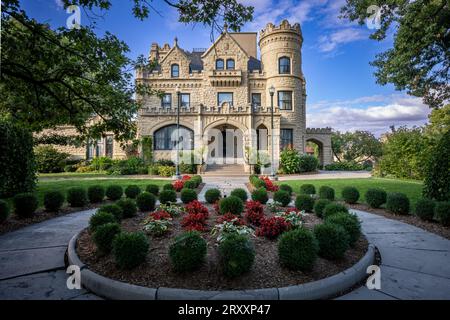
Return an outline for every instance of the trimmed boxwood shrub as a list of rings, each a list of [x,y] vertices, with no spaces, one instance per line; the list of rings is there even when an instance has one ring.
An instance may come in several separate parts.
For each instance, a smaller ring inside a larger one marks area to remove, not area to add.
[[[327,199],[333,201],[334,201],[335,197],[335,193],[334,189],[328,186],[321,186],[319,190],[319,198],[322,199]]]
[[[419,199],[416,204],[415,209],[415,215],[416,215],[423,220],[428,221],[432,221],[434,216],[435,205],[436,205],[435,201],[428,199]]]
[[[52,212],[56,212],[61,208],[64,203],[65,199],[64,194],[60,191],[49,191],[44,194],[44,204],[46,211]]]
[[[156,196],[158,196],[159,192],[159,186],[154,184],[149,184],[148,186],[147,184],[146,191]]]
[[[186,188],[183,188],[181,191],[180,195],[181,201],[185,204],[192,202],[193,200],[197,200],[197,194],[195,190]]]
[[[324,258],[333,260],[342,258],[349,246],[349,236],[345,230],[342,226],[330,223],[325,223],[314,226],[314,233],[319,245],[319,255]]]
[[[111,185],[106,188],[106,193],[105,191],[106,197],[110,200],[115,201],[120,199],[122,197],[123,193],[123,188],[119,185]]]
[[[403,215],[407,215],[409,213],[410,203],[408,198],[405,194],[401,193],[389,193],[387,196],[386,205],[386,209],[391,212],[395,214]]]
[[[385,203],[386,203],[387,198],[387,194],[383,189],[377,188],[371,188],[370,190],[369,188],[365,194],[365,200],[368,205],[372,208],[379,208]]]
[[[192,176],[190,180],[195,182],[196,183],[196,187],[198,187],[203,181],[202,182],[202,177],[199,175],[195,175],[193,176]]]
[[[214,189],[210,189],[205,192],[205,198],[208,203],[212,204],[218,201],[221,197],[221,193],[219,189],[213,188]]]
[[[278,246],[278,253],[281,264],[288,268],[293,270],[310,271],[313,267],[315,261],[318,255],[319,247],[317,240],[312,232],[304,228],[299,228],[283,233],[279,239]]]
[[[306,194],[301,194],[296,197],[295,204],[296,209],[308,212],[312,212],[314,207],[314,200],[310,195]]]
[[[448,201],[446,202],[437,202],[435,208],[435,216],[438,221],[443,225],[446,226],[450,226],[450,202]]]
[[[17,216],[21,218],[25,218],[33,216],[38,207],[38,200],[37,198],[34,194],[30,193],[20,193],[13,197],[13,201],[14,211]]]
[[[230,194],[231,196],[235,196],[239,198],[245,203],[247,201],[248,197],[246,190],[245,190],[242,188],[237,188],[233,190],[232,190]]]
[[[0,199],[0,223],[1,223],[7,220],[10,214],[10,208],[9,204],[5,201]]]
[[[126,187],[125,192],[126,197],[133,199],[136,199],[139,194],[141,193],[141,189],[136,185],[130,185]]]
[[[330,200],[326,199],[319,199],[315,202],[314,207],[314,212],[318,217],[323,218],[323,211],[326,206],[331,203],[332,203]]]
[[[115,203],[118,206],[122,209],[123,217],[124,218],[130,218],[136,216],[137,212],[137,207],[136,203],[133,199],[125,198],[126,199],[121,199]]]
[[[145,261],[149,248],[149,243],[147,238],[144,233],[140,232],[129,233],[125,232],[117,234],[114,238],[112,249],[116,264],[119,268],[124,269],[131,269],[136,267]]]
[[[151,193],[147,192],[143,192],[138,195],[136,199],[136,204],[140,211],[152,211],[155,209],[156,199],[155,195]]]
[[[123,212],[121,207],[116,204],[108,204],[101,206],[98,210],[98,211],[103,212],[107,212],[112,214],[115,218],[118,223],[123,217]]]
[[[312,194],[316,194],[316,190],[314,185],[310,184],[304,184],[300,186],[300,194],[306,194],[310,195]]]
[[[254,263],[255,255],[255,250],[250,240],[246,237],[242,235],[233,234],[226,237],[220,244],[218,249],[220,262],[223,274],[230,279],[241,275],[249,271]]]
[[[99,185],[94,185],[96,186],[91,186],[89,187],[87,192],[88,194],[88,198],[90,203],[97,203],[102,202],[105,196],[105,191],[104,187]]]
[[[339,225],[345,229],[348,234],[349,238],[349,245],[353,247],[360,237],[361,233],[361,226],[359,221],[356,215],[343,212],[339,212],[326,218],[326,222]]]
[[[286,207],[291,202],[291,198],[290,194],[286,191],[282,190],[279,190],[275,192],[273,196],[273,200],[280,203],[283,206],[281,207]]]
[[[269,198],[268,197],[267,190],[264,188],[260,188],[253,191],[251,197],[252,195],[252,200],[260,202],[261,204],[265,204],[267,203]]]
[[[201,266],[205,258],[207,250],[207,242],[203,239],[199,233],[195,231],[190,231],[192,232],[187,232],[175,238],[174,242],[170,245],[169,252],[169,256],[173,267],[175,271],[180,272],[184,272],[191,271]]]
[[[293,190],[291,186],[286,184],[282,184],[279,186],[279,190],[282,190],[288,192],[289,195],[292,195]]]
[[[70,206],[73,207],[82,207],[86,205],[88,201],[87,197],[87,193],[85,189],[80,187],[73,187],[67,190],[67,197],[66,199]]]
[[[107,223],[97,227],[95,232],[93,236],[94,243],[95,243],[98,251],[102,254],[107,254],[111,252],[112,248],[112,243],[115,236],[121,232],[121,226],[117,223]]]
[[[252,184],[255,188],[259,189],[260,188],[266,188],[266,184],[265,181],[257,177],[255,180],[254,178]]]
[[[163,190],[174,190],[174,189],[173,185],[169,183],[170,184],[167,184],[163,185]]]
[[[236,215],[240,215],[243,211],[244,207],[243,203],[241,199],[235,196],[229,196],[229,197],[221,199],[219,202],[219,210],[220,214],[225,214],[230,213]]]
[[[349,212],[346,206],[339,203],[336,203],[332,202],[324,207],[323,212],[322,211],[323,218],[327,219],[329,217],[337,213],[342,212],[347,213]]]
[[[110,223],[116,223],[117,221],[113,214],[109,212],[97,210],[97,212],[90,217],[89,224],[89,228],[91,232],[95,232],[98,227],[105,224]]]
[[[185,181],[183,185],[183,188],[190,189],[195,189],[197,186],[197,184],[195,180],[193,182],[192,179]]]
[[[177,195],[175,191],[173,190],[164,190],[160,193],[159,198],[161,204],[165,204],[176,203],[177,199]]]
[[[300,173],[307,172],[312,172],[316,170],[319,164],[319,161],[315,156],[311,155],[304,154],[299,156],[299,165],[298,169]]]
[[[357,202],[360,196],[360,194],[357,188],[350,186],[348,186],[343,188],[342,193],[341,192],[342,197],[346,203],[353,204]]]

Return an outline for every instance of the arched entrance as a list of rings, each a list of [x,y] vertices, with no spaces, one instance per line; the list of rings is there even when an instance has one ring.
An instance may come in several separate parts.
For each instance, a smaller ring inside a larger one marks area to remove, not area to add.
[[[203,138],[207,141],[208,148],[207,157],[207,164],[214,164],[226,165],[239,164],[244,164],[244,142],[242,130],[231,124],[221,124],[209,129],[205,133],[206,137]]]
[[[316,139],[307,139],[306,142],[305,153],[308,154],[315,156],[319,161],[319,166],[323,168],[324,163],[323,144],[322,142]]]

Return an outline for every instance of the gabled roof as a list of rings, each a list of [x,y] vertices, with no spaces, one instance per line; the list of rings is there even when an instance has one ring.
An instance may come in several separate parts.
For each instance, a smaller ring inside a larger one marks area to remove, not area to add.
[[[245,55],[247,57],[249,57],[248,53],[244,50],[236,40],[225,31],[226,32],[223,32],[211,46],[203,53],[202,57],[204,57],[209,54],[209,53],[222,39],[226,35],[230,38]]]
[[[179,47],[177,43],[175,43],[175,44],[164,57],[159,63],[160,65],[164,63],[164,62],[167,58],[168,57],[177,49],[181,52],[182,52],[184,56],[185,56],[187,60],[190,60],[189,57],[184,50]]]

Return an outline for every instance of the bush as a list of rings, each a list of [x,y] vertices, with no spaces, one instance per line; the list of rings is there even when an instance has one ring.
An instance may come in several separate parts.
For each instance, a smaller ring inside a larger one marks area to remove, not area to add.
[[[319,190],[319,198],[322,199],[327,199],[331,201],[334,201],[335,197],[335,193],[334,189],[328,186],[321,186]]]
[[[345,202],[351,204],[357,203],[358,200],[360,196],[360,194],[357,188],[349,186],[345,187],[344,187],[341,194]]]
[[[154,184],[149,184],[148,186],[147,184],[146,191],[156,196],[158,196],[159,192],[159,186]]]
[[[185,188],[181,190],[181,192],[180,197],[182,202],[185,204],[189,203],[194,200],[197,200],[197,195],[196,191],[192,189]]]
[[[273,196],[273,200],[281,204],[281,206],[285,207],[288,206],[291,201],[291,197],[289,193],[287,191],[279,190],[275,192]]]
[[[226,277],[233,278],[250,271],[255,259],[255,251],[253,245],[247,237],[241,235],[233,234],[228,236],[220,243],[218,251],[219,251],[219,258],[223,273]]]
[[[160,194],[159,199],[161,204],[165,204],[164,205],[177,202],[177,195],[175,191],[173,190],[163,190]]]
[[[147,192],[143,192],[138,195],[136,199],[136,204],[140,211],[153,211],[155,208],[156,201],[156,197],[151,193]]]
[[[10,197],[19,193],[32,192],[35,186],[36,174],[35,158],[33,151],[33,138],[32,133],[21,125],[16,124],[10,119],[0,119],[0,162],[1,166],[0,173],[0,198]]]
[[[89,228],[91,232],[95,232],[98,227],[105,224],[110,223],[116,223],[117,221],[113,214],[109,212],[98,210],[97,211],[97,212],[90,217],[89,224]]]
[[[108,204],[101,206],[98,210],[98,211],[110,213],[114,216],[117,222],[119,222],[123,217],[123,212],[121,207],[116,204]]]
[[[349,236],[343,227],[335,224],[327,223],[322,224],[314,226],[314,233],[319,245],[319,255],[324,258],[333,260],[343,258],[344,255],[349,246]]]
[[[299,173],[300,163],[300,155],[298,151],[294,149],[285,149],[281,152],[280,157],[280,171],[286,174],[290,174]]]
[[[314,212],[318,217],[323,218],[323,211],[326,206],[331,203],[332,203],[330,200],[326,199],[319,199],[315,202],[314,207]]]
[[[190,231],[183,234],[175,238],[174,242],[170,245],[169,252],[169,256],[173,267],[175,271],[180,272],[184,272],[191,271],[201,266],[205,258],[207,250],[207,245],[206,241],[202,238],[198,232],[194,231]]]
[[[44,195],[44,205],[47,211],[52,212],[56,212],[61,208],[64,203],[65,199],[64,194],[60,191],[49,191],[51,192],[46,192]]]
[[[386,205],[386,209],[391,212],[395,214],[405,215],[409,214],[410,202],[408,198],[405,194],[401,193],[389,193],[387,196]]]
[[[66,153],[60,152],[54,147],[50,145],[41,145],[43,146],[38,146],[34,148],[34,152],[35,156],[37,170],[41,173],[56,173],[63,172],[65,165],[65,161],[70,155]]]
[[[298,228],[284,233],[280,238],[278,244],[278,253],[281,264],[292,270],[309,271],[313,268],[314,263],[317,257],[319,249],[319,245],[312,232],[304,228]]]
[[[436,218],[442,225],[446,226],[450,226],[450,202],[448,201],[446,202],[438,202],[435,207],[435,216]]]
[[[267,190],[264,188],[261,188],[257,189],[252,192],[252,200],[260,202],[261,204],[265,204],[267,203],[269,198],[268,197]]]
[[[99,185],[94,185],[96,186],[91,186],[89,187],[87,192],[90,203],[97,203],[102,202],[105,196],[105,191],[104,187]]]
[[[121,232],[121,226],[117,223],[107,223],[97,227],[95,232],[93,236],[93,240],[98,250],[102,254],[107,254],[111,252],[112,248],[112,243],[115,236]]]
[[[292,195],[293,190],[291,186],[286,184],[282,184],[279,186],[279,190],[282,190],[288,192],[289,195]]]
[[[34,194],[30,193],[21,193],[13,197],[13,204],[15,213],[18,217],[23,218],[32,217],[37,209],[38,207],[38,200],[36,196]]]
[[[246,202],[248,198],[247,191],[242,188],[237,188],[233,190],[232,190],[230,194],[231,196],[235,196],[241,199],[244,203]]]
[[[176,171],[175,167],[171,166],[158,166],[158,174],[163,177],[171,177],[175,175]]]
[[[214,189],[210,189],[205,192],[205,198],[208,203],[212,204],[218,201],[221,197],[221,193],[219,189],[212,188]]]
[[[251,200],[252,201],[248,201],[245,205],[245,213],[244,217],[248,222],[257,226],[259,226],[264,218],[264,208],[261,204],[260,202]]]
[[[173,185],[169,183],[170,184],[167,184],[163,185],[163,190],[174,190],[174,189]]]
[[[202,177],[199,175],[195,175],[191,178],[192,179],[190,180],[195,182],[197,187],[203,182]]]
[[[296,209],[299,210],[308,212],[312,212],[314,207],[314,199],[309,195],[305,194],[301,194],[296,197],[295,204]]]
[[[108,157],[97,157],[93,158],[90,165],[92,168],[93,169],[97,171],[103,171],[107,170],[113,166],[114,162],[114,160]]]
[[[78,187],[73,187],[67,190],[67,201],[70,205],[72,207],[82,207],[86,205],[88,201],[87,196],[86,190],[84,188]]]
[[[197,187],[197,183],[194,179],[194,181],[190,180],[188,180],[184,182],[183,188],[191,189],[195,189]]]
[[[378,208],[385,203],[386,203],[387,195],[385,191],[381,189],[377,188],[371,188],[373,189],[368,189],[366,193],[365,194],[365,199],[368,205],[372,208]]]
[[[274,217],[269,218],[265,219],[261,219],[260,226],[257,230],[256,234],[259,236],[263,236],[269,239],[274,239],[278,237],[279,235],[288,230],[291,226],[283,217],[274,216]]]
[[[328,204],[324,207],[323,212],[322,214],[324,219],[326,219],[331,216],[337,213],[342,212],[347,213],[349,212],[346,206],[339,203],[335,203],[333,202]]]
[[[141,193],[141,189],[136,185],[130,185],[126,187],[125,192],[126,197],[133,199],[136,199],[139,194]]]
[[[357,242],[360,237],[361,233],[361,226],[359,221],[356,215],[343,212],[339,212],[326,218],[326,222],[334,224],[339,225],[344,228],[347,233],[349,237],[349,245],[352,246]]]
[[[137,207],[136,203],[133,199],[129,199],[128,198],[124,199],[121,199],[115,203],[118,206],[122,209],[123,217],[124,218],[130,218],[136,216],[137,212]]]
[[[312,172],[317,170],[319,164],[319,160],[316,157],[312,155],[301,155],[299,159],[299,169],[298,169],[300,173],[308,172]]]
[[[123,193],[123,188],[119,185],[111,185],[106,188],[106,193],[105,191],[106,197],[110,200],[115,201],[120,199],[122,197]]]
[[[344,161],[340,162],[336,162],[331,164],[325,165],[325,170],[332,171],[353,171],[370,170],[371,168],[370,166],[354,162],[355,161]]]
[[[220,214],[224,214],[229,213],[240,216],[243,211],[244,207],[244,205],[241,199],[235,196],[229,196],[229,197],[221,199],[219,203],[219,208]]]
[[[436,203],[432,200],[428,199],[419,199],[416,204],[415,209],[415,215],[416,215],[423,220],[428,221],[432,221],[434,217],[434,212]]]
[[[8,218],[10,214],[10,208],[9,204],[5,201],[0,199],[0,223],[1,223],[5,222]]]
[[[116,264],[119,268],[124,269],[131,269],[146,261],[145,260],[149,249],[149,243],[147,238],[144,233],[140,232],[136,232],[132,233],[122,233],[118,234],[114,237],[112,249]]]
[[[310,184],[304,184],[300,186],[300,194],[305,194],[309,195],[316,194],[316,190],[314,185]]]

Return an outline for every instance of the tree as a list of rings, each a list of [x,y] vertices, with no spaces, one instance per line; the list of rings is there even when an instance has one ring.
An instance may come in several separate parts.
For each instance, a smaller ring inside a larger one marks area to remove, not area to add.
[[[426,127],[425,131],[429,138],[433,140],[438,141],[441,137],[444,134],[450,130],[450,104],[447,105],[440,109],[436,109],[431,112],[429,116],[429,123]]]
[[[381,155],[381,142],[371,133],[367,131],[358,131],[341,133],[339,131],[332,133],[332,150],[334,155],[338,160],[340,162],[346,161],[350,162],[362,163],[368,160],[380,157]]]
[[[378,55],[372,65],[376,67],[375,75],[378,83],[384,85],[391,82],[397,90],[406,90],[409,94],[423,98],[424,103],[433,108],[442,107],[450,98],[450,32],[450,6],[448,0],[418,0],[414,1],[396,0],[347,0],[346,4],[341,11],[344,18],[364,24],[367,18],[372,16],[373,12],[367,9],[372,5],[376,5],[381,9],[380,18],[380,28],[371,34],[370,38],[380,41],[386,38],[391,26],[394,33],[394,43],[392,48]]]

